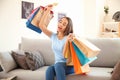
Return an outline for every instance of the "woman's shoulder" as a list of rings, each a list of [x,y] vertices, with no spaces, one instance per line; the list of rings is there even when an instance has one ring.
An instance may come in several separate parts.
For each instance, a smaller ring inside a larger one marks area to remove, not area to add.
[[[51,37],[52,36],[57,36],[57,33],[52,33]]]
[[[57,33],[52,33],[51,38],[52,39],[56,37],[57,35]]]

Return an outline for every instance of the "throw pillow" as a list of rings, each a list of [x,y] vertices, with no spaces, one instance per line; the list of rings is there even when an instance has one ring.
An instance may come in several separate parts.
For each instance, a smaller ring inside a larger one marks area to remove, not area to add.
[[[26,56],[25,55],[17,53],[18,52],[12,51],[12,55],[19,67],[26,70],[29,69],[27,63],[26,62],[26,58],[25,60]]]
[[[0,64],[4,72],[8,72],[16,68],[17,66],[16,62],[14,61],[13,57],[12,57],[10,52],[0,52]]]
[[[111,80],[120,80],[120,59],[115,66],[112,73]]]
[[[3,70],[0,64],[0,72],[4,71]]]
[[[26,60],[27,64],[31,71],[32,70],[33,71],[45,65],[45,63],[43,57],[39,52],[35,51],[36,52],[25,52],[26,56]]]

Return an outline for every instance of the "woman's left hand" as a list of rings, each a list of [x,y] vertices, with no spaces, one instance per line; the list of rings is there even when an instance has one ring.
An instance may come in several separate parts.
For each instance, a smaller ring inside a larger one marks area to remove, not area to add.
[[[72,41],[74,39],[75,35],[73,33],[69,33],[68,37],[67,38],[68,41]]]

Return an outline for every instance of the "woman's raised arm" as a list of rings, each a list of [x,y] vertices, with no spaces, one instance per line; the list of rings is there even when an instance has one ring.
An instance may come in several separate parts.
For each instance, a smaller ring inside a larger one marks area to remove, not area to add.
[[[47,24],[46,26],[45,20],[46,20],[48,15],[49,15],[51,10],[53,6],[52,4],[47,6],[46,5],[45,10],[43,16],[42,15],[41,19],[39,23],[39,27],[42,31],[42,32],[48,36],[49,38],[52,34],[52,31],[51,31],[47,29]]]

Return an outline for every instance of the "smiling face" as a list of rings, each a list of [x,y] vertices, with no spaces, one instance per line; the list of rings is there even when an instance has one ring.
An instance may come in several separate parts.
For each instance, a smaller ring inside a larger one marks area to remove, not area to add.
[[[57,33],[62,33],[64,36],[70,34],[68,33],[73,33],[73,24],[71,18],[67,17],[64,17],[60,19],[58,23]]]
[[[59,20],[58,25],[57,31],[60,32],[64,33],[65,30],[68,24],[68,20],[65,18],[63,18]]]

